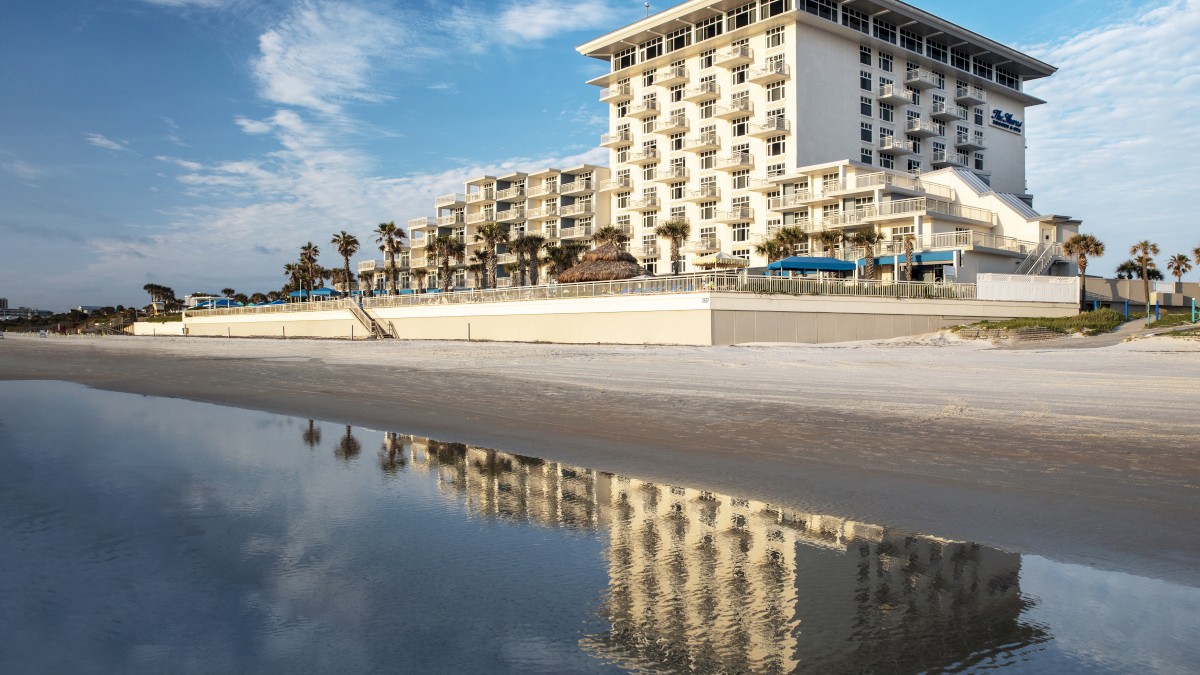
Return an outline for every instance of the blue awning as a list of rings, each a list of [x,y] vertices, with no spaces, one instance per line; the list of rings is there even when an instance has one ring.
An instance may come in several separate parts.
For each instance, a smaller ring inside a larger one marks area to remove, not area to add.
[[[768,264],[768,270],[776,270],[806,272],[841,272],[852,271],[856,268],[854,262],[840,260],[830,257],[819,257],[793,256]]]
[[[955,251],[951,250],[933,251],[918,253],[914,253],[914,264],[953,264]],[[876,258],[876,264],[892,264],[898,258],[902,264],[905,259],[905,255],[901,254],[899,256],[889,255]],[[861,259],[857,262],[860,268],[865,266],[865,259]]]

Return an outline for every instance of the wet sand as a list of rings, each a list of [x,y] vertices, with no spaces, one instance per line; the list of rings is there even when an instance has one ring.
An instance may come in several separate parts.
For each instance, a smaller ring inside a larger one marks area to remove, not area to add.
[[[651,347],[159,338],[9,337],[0,342],[0,379],[62,379],[110,390],[185,398],[481,445],[664,482],[699,487],[959,540],[976,541],[1058,560],[1200,585],[1200,343],[1161,337],[1099,348],[1006,350],[942,337],[827,346]]]

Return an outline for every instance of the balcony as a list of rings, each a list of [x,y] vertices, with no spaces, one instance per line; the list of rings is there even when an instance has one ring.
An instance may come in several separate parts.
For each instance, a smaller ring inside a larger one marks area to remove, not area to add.
[[[689,75],[687,68],[683,66],[668,67],[659,68],[655,73],[653,85],[666,87],[687,82]]]
[[[721,67],[730,68],[751,63],[753,60],[753,50],[747,45],[739,45],[720,50],[715,55],[714,60],[714,64]]]
[[[632,132],[627,129],[623,129],[615,133],[603,134],[600,141],[600,146],[608,148],[616,148],[628,145],[632,142]]]
[[[541,197],[559,194],[560,190],[558,183],[553,183],[551,184],[544,184],[527,189],[528,197]]]
[[[720,86],[715,82],[702,82],[695,86],[686,88],[683,94],[683,100],[690,102],[700,102],[717,98],[720,96]]]
[[[629,153],[627,163],[633,164],[641,166],[658,162],[662,158],[656,148],[646,148],[641,151],[633,151]]]
[[[908,199],[888,201],[854,210],[860,220],[881,220],[901,218],[906,219],[913,215],[930,214],[991,225],[995,219],[992,211],[985,209],[960,205],[946,200],[920,197]]]
[[[734,171],[753,168],[754,164],[753,156],[748,153],[737,153],[727,157],[717,157],[715,163],[715,169],[723,171]]]
[[[672,116],[658,122],[653,128],[652,133],[664,135],[668,135],[685,132],[690,128],[689,122],[686,116]]]
[[[504,223],[509,223],[518,222],[525,219],[525,214],[526,212],[524,208],[519,207],[500,211],[497,212],[495,218],[497,222]]]
[[[629,189],[632,185],[632,180],[628,177],[620,177],[604,180],[599,183],[599,192],[605,192],[622,189]]]
[[[526,219],[530,221],[540,220],[557,217],[559,213],[559,206],[544,206],[527,210],[526,215]]]
[[[495,222],[495,217],[493,213],[489,211],[482,211],[480,212],[467,214],[464,221],[468,224],[478,224],[490,222]]]
[[[956,167],[965,167],[968,163],[968,159],[965,154],[957,153],[950,153],[944,150],[934,150],[932,158],[932,162],[935,168]]]
[[[487,191],[468,192],[465,196],[465,203],[472,204],[494,201],[494,192],[489,190]]]
[[[968,152],[986,150],[986,145],[982,134],[957,134],[955,142],[955,147],[961,151]]]
[[[720,139],[718,135],[714,133],[706,133],[698,136],[686,139],[684,143],[684,150],[688,152],[703,152],[720,149],[721,145]]]
[[[632,90],[630,85],[626,83],[614,86],[601,90],[599,100],[604,103],[619,103],[627,101],[632,98]]]
[[[753,105],[749,98],[738,98],[731,101],[729,106],[714,106],[714,116],[723,119],[733,119],[753,114]]]
[[[501,190],[496,192],[496,201],[501,202],[506,202],[523,201],[526,197],[524,186],[516,186]]]
[[[721,247],[720,239],[713,237],[703,237],[699,239],[686,242],[683,248],[683,253],[702,254],[720,251]]]
[[[917,137],[926,137],[941,136],[942,134],[937,125],[930,121],[917,118],[909,118],[906,123],[905,130],[906,134]]]
[[[423,268],[430,264],[432,261],[423,256],[417,257],[410,257],[410,268]]]
[[[569,240],[588,239],[592,237],[593,233],[593,226],[589,225],[584,226],[568,227],[560,228],[559,238],[563,240]]]
[[[426,245],[428,240],[434,236],[436,236],[431,233],[429,237],[425,236],[424,233],[414,233],[414,235],[420,235],[410,237],[409,248],[412,249],[424,248]]]
[[[689,170],[684,166],[667,166],[658,171],[652,181],[657,182],[669,183],[688,180],[689,176]]]
[[[366,261],[359,261],[357,267],[357,274],[372,274],[376,272],[385,270],[386,266],[386,262],[381,260],[370,260]]]
[[[767,138],[790,133],[790,121],[780,117],[771,117],[763,124],[750,124],[749,134],[754,137],[761,138]]]
[[[465,198],[463,194],[459,193],[449,193],[451,194],[440,195],[435,198],[435,206],[439,208],[459,206],[465,204]]]
[[[900,85],[890,84],[880,85],[878,92],[878,101],[882,103],[887,103],[895,105],[909,105],[913,104],[913,93],[906,88]]]
[[[781,190],[780,185],[770,179],[756,178],[751,178],[744,189],[755,192],[764,193],[778,192]]]
[[[880,188],[890,191],[902,190],[910,193],[923,191],[919,179],[913,176],[886,172],[881,171],[856,175],[847,179],[841,187],[842,191],[850,192],[874,190]]]
[[[414,218],[407,221],[407,225],[409,229],[428,227],[437,225],[437,219],[432,217],[420,217],[418,218]]]
[[[517,262],[517,257],[515,253],[507,252],[505,253],[500,253],[496,255],[496,260],[498,265],[504,265]]]
[[[593,215],[594,211],[594,207],[590,201],[585,201],[559,207],[559,214],[564,217],[581,217]]]
[[[594,192],[595,183],[593,179],[589,178],[577,178],[570,182],[565,182],[561,184],[560,193],[567,196],[576,195],[585,195]]]
[[[901,137],[889,136],[880,136],[878,143],[878,147],[881,152],[887,152],[893,155],[899,155],[910,154],[912,150],[907,140]]]
[[[657,257],[659,254],[659,248],[657,243],[644,243],[643,245],[630,247],[629,252],[631,254],[638,258],[648,258]]]
[[[626,114],[627,117],[642,120],[658,116],[661,113],[657,100],[646,100],[641,103],[631,104]]]
[[[913,68],[906,70],[905,85],[912,88],[924,90],[924,89],[941,88],[944,83],[944,78],[940,78],[931,71],[923,68]]]
[[[768,210],[780,212],[792,212],[807,209],[812,197],[811,191],[806,190],[794,193],[775,197],[768,198]]]
[[[452,214],[438,217],[437,221],[437,225],[443,227],[449,227],[460,226],[464,224],[465,220],[462,213]]]
[[[941,121],[959,121],[966,120],[968,116],[968,111],[964,106],[952,105],[946,102],[938,101],[933,103],[931,117]]]
[[[624,207],[627,210],[643,212],[656,211],[660,208],[660,203],[657,197],[653,196],[647,196],[641,199],[632,199],[628,202],[628,206]]]
[[[720,188],[714,184],[706,184],[700,186],[700,190],[688,191],[681,201],[694,202],[702,202],[719,200],[721,193]]]
[[[981,105],[987,102],[986,93],[981,87],[969,85],[957,87],[955,99],[959,103],[965,106],[970,106]]]
[[[749,70],[749,80],[755,83],[764,85],[785,80],[790,77],[790,66],[781,62],[771,62],[760,68],[753,68]]]
[[[754,211],[751,207],[745,206],[740,206],[725,210],[720,210],[716,212],[714,219],[716,222],[728,224],[738,222],[749,221],[754,218]]]

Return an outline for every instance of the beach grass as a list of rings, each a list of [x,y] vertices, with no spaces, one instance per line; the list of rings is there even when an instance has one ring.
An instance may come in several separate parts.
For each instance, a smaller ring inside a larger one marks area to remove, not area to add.
[[[965,326],[959,326],[952,329],[956,331],[966,328],[1001,329],[1040,328],[1063,334],[1081,333],[1091,335],[1111,332],[1128,320],[1123,314],[1110,309],[1105,308],[1095,311],[1082,313],[1072,317],[1035,317],[1019,318],[997,321],[985,321]]]

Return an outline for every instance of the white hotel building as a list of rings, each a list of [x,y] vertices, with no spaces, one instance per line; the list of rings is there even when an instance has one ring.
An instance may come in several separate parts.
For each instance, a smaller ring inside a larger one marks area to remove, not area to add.
[[[685,219],[691,227],[683,271],[693,271],[693,258],[720,251],[748,258],[756,268],[768,262],[753,249],[781,227],[799,226],[809,233],[875,228],[886,238],[876,275],[891,279],[904,235],[914,234],[919,276],[971,281],[978,272],[1072,273],[1055,246],[1077,230],[1078,221],[1035,213],[1025,187],[1025,108],[1043,102],[1021,91],[1026,81],[1051,75],[1055,68],[902,2],[891,0],[691,0],[583,44],[580,53],[610,63],[610,72],[590,82],[603,88],[599,99],[609,106],[610,131],[600,141],[610,150],[611,190],[605,192],[614,222],[631,232],[631,252],[660,273],[670,270],[665,242],[652,232],[666,219]],[[856,259],[862,252],[838,247],[828,253],[810,240],[811,254]]]

